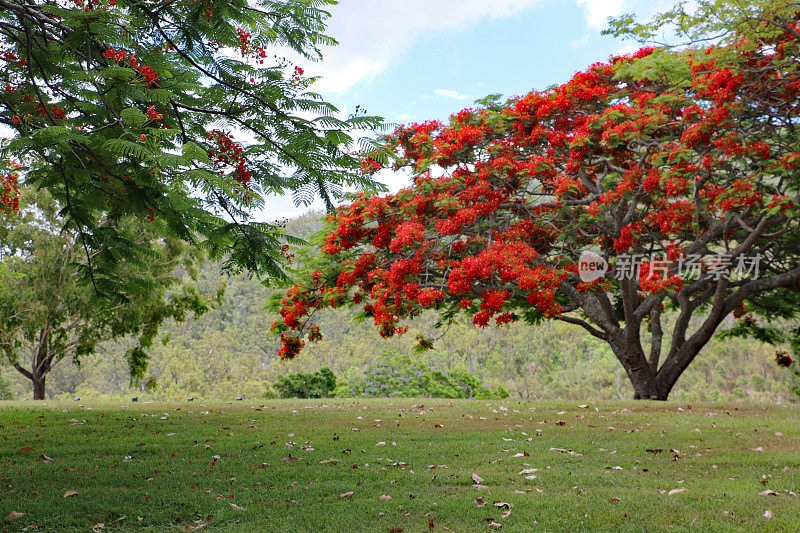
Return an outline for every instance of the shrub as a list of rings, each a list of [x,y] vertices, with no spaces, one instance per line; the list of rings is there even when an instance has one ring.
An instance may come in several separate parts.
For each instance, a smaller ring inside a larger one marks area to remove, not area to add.
[[[328,368],[323,368],[315,373],[296,373],[281,377],[272,385],[279,397],[284,398],[323,398],[333,396],[333,392],[336,387],[336,378],[332,371]]]
[[[465,372],[449,372],[438,370],[421,363],[412,362],[409,356],[387,352],[382,354],[375,364],[366,368],[362,374],[358,375],[348,372],[347,381],[340,388],[338,394],[344,396],[383,397],[415,397],[492,399],[508,397],[508,393],[501,387],[491,389],[483,385],[479,379]]]

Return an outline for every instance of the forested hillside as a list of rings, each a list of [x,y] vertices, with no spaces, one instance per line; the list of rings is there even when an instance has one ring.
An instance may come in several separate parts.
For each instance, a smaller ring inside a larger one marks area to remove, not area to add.
[[[514,399],[621,399],[631,397],[630,384],[607,345],[579,328],[567,324],[547,322],[537,326],[514,324],[504,327],[477,328],[466,318],[449,328],[430,350],[418,355],[412,351],[417,333],[435,337],[435,316],[429,313],[413,321],[406,335],[382,340],[371,321],[355,322],[353,309],[326,309],[314,318],[326,335],[321,342],[308,344],[301,357],[287,362],[278,359],[279,341],[268,329],[277,316],[264,308],[270,295],[286,289],[265,287],[257,280],[244,275],[228,277],[220,273],[219,264],[206,262],[200,268],[197,284],[202,293],[211,294],[225,284],[225,294],[219,306],[198,319],[188,319],[184,324],[168,323],[161,330],[162,342],[153,347],[146,378],[138,387],[130,387],[127,364],[120,355],[129,347],[122,343],[104,345],[96,354],[85,358],[79,367],[65,360],[52,370],[47,396],[71,398],[128,397],[136,394],[140,399],[227,398],[256,398],[262,396],[280,376],[299,371],[310,372],[327,366],[339,376],[355,376],[386,351],[400,352],[443,371],[468,371],[489,386],[503,386]],[[787,403],[799,400],[790,390],[795,376],[774,364],[775,350],[754,340],[729,339],[712,341],[682,378],[671,398],[686,401],[748,400]],[[323,226],[318,212],[287,221],[287,232],[307,238]],[[16,400],[30,397],[30,386],[10,367],[4,366],[0,377]]]

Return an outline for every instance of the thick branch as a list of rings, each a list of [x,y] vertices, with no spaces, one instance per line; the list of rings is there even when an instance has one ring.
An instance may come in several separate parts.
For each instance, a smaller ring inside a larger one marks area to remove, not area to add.
[[[661,321],[661,312],[660,308],[654,308],[650,314],[650,321],[652,337],[649,358],[649,363],[651,371],[654,375],[657,373],[661,350],[662,349],[663,331]]]
[[[605,341],[608,341],[609,338],[607,334],[593,327],[592,325],[585,321],[574,317],[567,316],[562,314],[557,316],[556,319],[564,322],[577,325],[583,328],[592,335],[596,337]]]
[[[13,367],[17,369],[20,373],[28,379],[32,381],[33,381],[33,374],[29,371],[24,368],[16,361],[12,362]]]

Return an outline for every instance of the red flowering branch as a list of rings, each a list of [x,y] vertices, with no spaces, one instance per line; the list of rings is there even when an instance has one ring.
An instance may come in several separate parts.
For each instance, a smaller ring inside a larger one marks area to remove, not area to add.
[[[18,177],[16,173],[12,172],[8,172],[0,175],[0,213],[13,213],[18,211],[19,207],[19,200]]]

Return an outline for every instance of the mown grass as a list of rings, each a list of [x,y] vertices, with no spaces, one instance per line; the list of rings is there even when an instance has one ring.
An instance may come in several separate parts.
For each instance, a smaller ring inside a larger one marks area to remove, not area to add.
[[[102,523],[106,531],[182,531],[200,527],[202,531],[407,531],[481,531],[496,521],[504,531],[733,531],[800,531],[800,454],[800,411],[797,407],[690,406],[671,403],[525,404],[510,401],[412,400],[372,401],[320,400],[253,403],[86,405],[67,403],[40,405],[0,402],[0,530],[88,531]],[[27,513],[19,519],[5,519],[11,511]],[[533,480],[518,473],[536,467]],[[477,488],[472,473],[484,479]],[[778,495],[758,495],[768,489]]]

